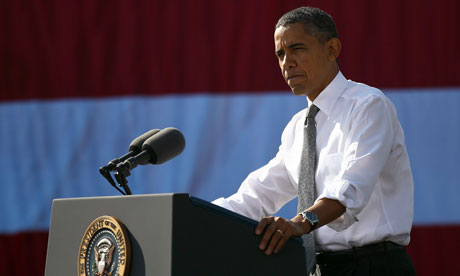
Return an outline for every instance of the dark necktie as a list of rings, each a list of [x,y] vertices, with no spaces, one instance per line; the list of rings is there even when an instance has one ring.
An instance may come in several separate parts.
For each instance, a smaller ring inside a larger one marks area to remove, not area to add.
[[[317,160],[316,155],[316,126],[315,117],[319,110],[319,108],[312,104],[308,109],[305,123],[303,147],[300,165],[299,181],[298,188],[298,213],[303,211],[312,206],[317,196],[316,193],[315,176],[316,164]],[[307,270],[310,274],[315,268],[316,261],[315,254],[315,247],[313,234],[312,232],[302,236],[304,243],[307,261]]]

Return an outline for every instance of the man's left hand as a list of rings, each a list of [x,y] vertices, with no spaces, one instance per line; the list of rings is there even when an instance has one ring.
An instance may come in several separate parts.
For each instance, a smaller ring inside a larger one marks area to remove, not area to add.
[[[310,225],[299,215],[290,220],[280,217],[272,217],[274,216],[265,217],[261,220],[256,228],[255,233],[259,235],[263,234],[259,247],[260,250],[264,250],[266,255],[272,254],[272,252],[277,253],[279,252],[289,238],[293,236],[301,236],[306,233],[308,233],[310,229]]]

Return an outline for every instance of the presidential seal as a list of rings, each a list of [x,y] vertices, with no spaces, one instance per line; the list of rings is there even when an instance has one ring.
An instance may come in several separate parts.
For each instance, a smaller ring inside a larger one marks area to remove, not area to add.
[[[102,216],[95,219],[88,227],[83,237],[80,246],[79,255],[78,276],[127,276],[129,273],[130,257],[131,252],[130,249],[129,237],[124,227],[116,218],[109,216]]]

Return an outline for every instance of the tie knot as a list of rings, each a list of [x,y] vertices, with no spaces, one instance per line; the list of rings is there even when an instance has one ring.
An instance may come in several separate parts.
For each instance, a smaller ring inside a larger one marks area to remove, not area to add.
[[[308,111],[307,118],[315,118],[316,115],[320,109],[315,105],[313,104],[309,107]]]

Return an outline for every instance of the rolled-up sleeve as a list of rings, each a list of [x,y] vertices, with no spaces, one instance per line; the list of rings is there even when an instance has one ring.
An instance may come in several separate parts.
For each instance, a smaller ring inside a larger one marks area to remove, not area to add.
[[[327,226],[337,231],[341,231],[347,228],[358,220],[359,213],[366,207],[391,150],[392,142],[394,135],[394,131],[391,113],[391,109],[385,99],[381,96],[374,94],[353,109],[350,131],[346,137],[345,146],[341,160],[340,167],[340,172],[329,183],[325,183],[324,189],[317,199],[328,198],[337,200],[346,208],[346,212],[340,217]]]

